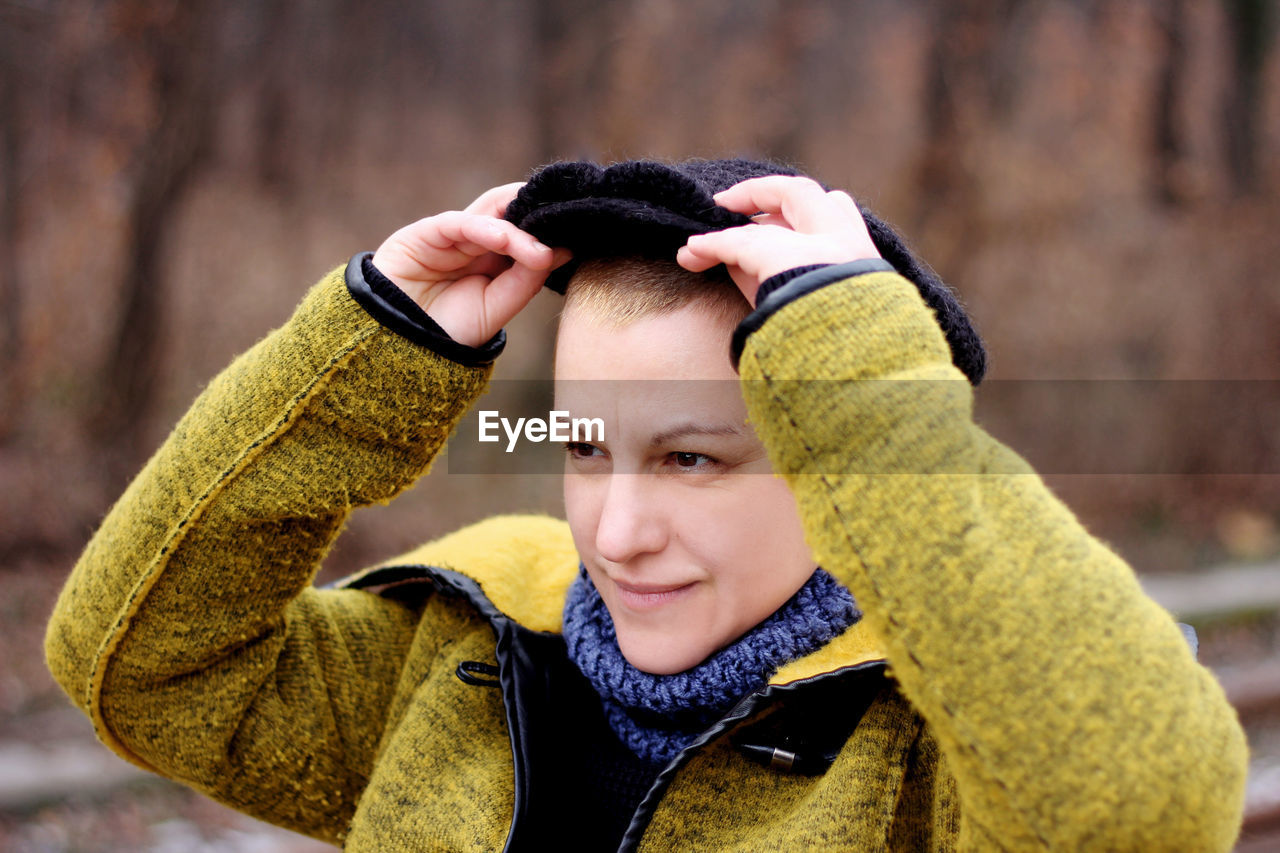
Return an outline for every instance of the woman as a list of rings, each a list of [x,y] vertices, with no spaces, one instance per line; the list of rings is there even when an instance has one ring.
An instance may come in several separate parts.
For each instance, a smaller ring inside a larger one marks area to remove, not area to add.
[[[901,249],[873,218],[874,240],[851,198],[765,164],[720,161],[548,166],[527,185],[492,189],[467,209],[417,221],[317,285],[291,320],[218,376],[104,522],[69,581],[50,626],[46,651],[55,674],[117,753],[257,816],[357,850],[629,849],[1229,849],[1239,825],[1246,757],[1241,730],[1217,685],[1118,557],[1088,535],[1023,462],[972,424],[968,383],[980,379],[983,359],[961,312],[908,255],[889,266],[880,252]],[[604,421],[604,437],[566,447],[566,519],[499,517],[457,532],[329,591],[308,584],[351,506],[388,499],[423,472],[455,423],[483,389],[505,325],[546,282],[569,289],[557,347],[557,407]]]

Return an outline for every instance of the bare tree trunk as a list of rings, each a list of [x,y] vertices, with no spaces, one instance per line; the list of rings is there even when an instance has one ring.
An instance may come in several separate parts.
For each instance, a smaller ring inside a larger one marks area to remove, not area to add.
[[[956,280],[964,277],[964,267],[979,254],[989,227],[980,214],[981,194],[973,168],[974,140],[978,135],[995,131],[994,125],[1007,117],[1016,99],[1018,66],[1024,40],[1032,29],[1035,0],[932,0],[931,44],[925,78],[923,110],[925,130],[922,149],[916,168],[915,191],[917,195],[912,228],[929,247],[936,264]]]
[[[762,140],[766,151],[773,158],[791,164],[802,164],[804,157],[804,141],[811,129],[809,121],[816,95],[802,71],[819,12],[811,0],[793,0],[778,5],[770,27],[771,35],[767,36],[768,65],[772,79],[787,81],[788,89],[781,101],[788,106],[788,114],[780,116],[769,135]]]
[[[1262,73],[1270,47],[1274,14],[1274,0],[1226,0],[1227,19],[1232,51],[1232,80],[1224,105],[1224,124],[1228,165],[1233,191],[1238,195],[1250,195],[1256,192],[1258,141],[1258,116],[1262,98]]]
[[[541,163],[560,158],[593,157],[596,153],[588,149],[587,140],[598,138],[596,118],[608,88],[608,61],[617,14],[626,4],[596,0],[535,0],[536,78],[534,82],[536,155]]]
[[[973,54],[977,47],[971,0],[964,2],[937,2],[933,4],[931,32],[923,95],[924,140],[915,169],[915,199],[911,229],[922,242],[929,243],[935,266],[945,269],[952,278],[961,274],[955,267],[973,252],[978,234],[972,233],[976,217],[963,215],[956,217],[949,213],[970,208],[974,190],[966,153],[965,115],[975,107],[971,87],[974,81]],[[959,246],[971,246],[968,252],[961,251]]]
[[[1022,76],[1021,71],[1024,61],[1023,49],[1035,21],[1034,11],[1038,0],[999,0],[989,4],[983,27],[989,42],[985,49],[985,90],[987,105],[995,119],[1003,119],[1009,116],[1016,101]]]
[[[122,304],[112,346],[104,371],[94,426],[101,441],[111,446],[121,473],[133,468],[140,455],[143,424],[151,413],[162,376],[163,346],[164,283],[160,268],[178,206],[210,153],[209,141],[214,125],[211,78],[213,57],[210,6],[205,0],[187,0],[150,19],[136,32],[151,62],[156,121],[140,150],[140,173],[129,211],[129,234],[122,280]]]
[[[257,177],[263,187],[280,195],[289,195],[294,188],[295,177],[288,151],[288,135],[292,125],[291,114],[294,104],[290,87],[297,84],[287,78],[288,63],[284,61],[293,47],[288,32],[293,4],[278,0],[269,0],[260,6],[263,21],[256,64],[261,87],[256,107],[256,129],[255,148]]]
[[[1157,201],[1168,206],[1180,205],[1185,199],[1181,178],[1184,147],[1178,123],[1186,79],[1186,13],[1185,0],[1163,0],[1160,9],[1159,23],[1164,36],[1164,53],[1155,95],[1153,151],[1153,182]]]
[[[18,10],[9,10],[0,20],[0,114],[3,118],[0,122],[0,445],[4,444],[16,428],[25,393],[26,372],[21,362],[23,350],[23,289],[18,254],[21,223],[22,145],[21,135],[33,118],[26,111],[20,79],[26,78],[34,61],[29,45],[42,43],[48,37],[36,35],[45,22]]]
[[[22,292],[17,261],[17,249],[19,222],[19,167],[20,145],[18,135],[23,116],[19,100],[20,95],[13,70],[6,68],[0,76],[0,114],[5,117],[0,135],[0,367],[0,445],[15,428],[20,403],[23,372],[19,363],[22,350]]]

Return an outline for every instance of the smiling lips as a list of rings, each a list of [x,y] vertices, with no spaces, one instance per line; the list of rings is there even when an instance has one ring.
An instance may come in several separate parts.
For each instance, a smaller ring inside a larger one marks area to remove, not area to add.
[[[653,610],[683,597],[694,588],[695,583],[661,585],[627,584],[611,578],[617,591],[620,602],[631,610]]]

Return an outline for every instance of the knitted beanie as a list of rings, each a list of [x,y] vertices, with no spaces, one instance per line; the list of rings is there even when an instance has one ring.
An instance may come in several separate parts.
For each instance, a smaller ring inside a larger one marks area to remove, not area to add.
[[[605,167],[589,162],[557,162],[538,169],[508,207],[505,218],[548,245],[571,249],[575,258],[548,277],[547,286],[562,294],[579,261],[588,258],[632,256],[671,260],[690,235],[750,224],[751,218],[715,205],[712,195],[746,179],[770,175],[802,175],[793,168],[773,162],[742,159],[692,160],[669,164],[650,160],[626,161]],[[871,237],[882,257],[918,288],[925,302],[933,310],[950,346],[953,363],[977,386],[985,373],[986,355],[982,342],[954,293],[927,265],[913,255],[899,234],[863,205],[859,205]]]

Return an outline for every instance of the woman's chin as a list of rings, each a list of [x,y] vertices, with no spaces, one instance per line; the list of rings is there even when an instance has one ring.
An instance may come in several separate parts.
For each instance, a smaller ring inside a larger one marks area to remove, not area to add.
[[[670,675],[680,673],[697,666],[711,653],[712,649],[703,649],[690,638],[675,638],[667,636],[653,638],[627,637],[619,632],[619,647],[625,659],[638,670],[655,675]]]

